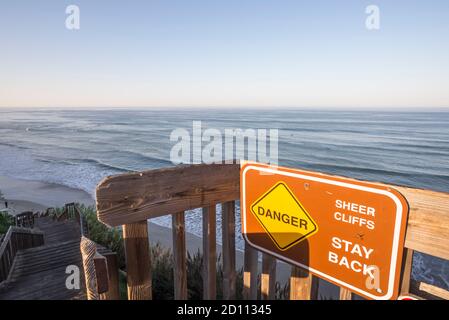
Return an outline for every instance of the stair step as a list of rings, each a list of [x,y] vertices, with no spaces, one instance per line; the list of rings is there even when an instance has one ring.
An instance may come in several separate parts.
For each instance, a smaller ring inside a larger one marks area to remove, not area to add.
[[[82,270],[82,260],[79,246],[81,237],[79,225],[74,221],[69,220],[65,221],[57,221],[47,217],[40,217],[35,220],[35,228],[44,233],[44,245],[39,247],[31,248],[19,251],[16,256],[14,266],[9,280],[3,282],[0,288],[0,300],[9,299],[46,299],[50,300],[55,299],[86,299],[85,289],[84,274]],[[68,275],[65,272],[68,265],[76,265],[80,267],[81,285],[80,290],[68,290],[65,286],[65,282]]]

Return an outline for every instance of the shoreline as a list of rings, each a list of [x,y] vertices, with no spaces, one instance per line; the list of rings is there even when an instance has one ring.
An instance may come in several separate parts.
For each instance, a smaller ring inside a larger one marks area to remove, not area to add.
[[[26,180],[8,177],[6,176],[0,176],[0,191],[8,202],[8,207],[10,207],[17,210],[16,215],[22,211],[43,211],[40,209],[44,208],[44,210],[49,207],[63,207],[66,203],[77,202],[87,205],[94,205],[95,203],[94,199],[85,191],[68,187],[63,185],[32,180]],[[0,209],[4,208],[5,204],[0,201]]]
[[[49,207],[62,207],[67,203],[76,202],[91,206],[95,205],[94,199],[85,191],[57,184],[49,183],[38,181],[18,179],[4,176],[0,176],[0,191],[8,203],[8,207],[13,215],[26,211],[44,211]],[[173,249],[172,236],[172,229],[149,221],[148,228],[150,243],[154,245],[158,243],[164,248]],[[202,238],[190,232],[186,232],[186,249],[191,254],[195,254],[198,250],[202,253]],[[289,280],[291,267],[285,263],[278,261],[277,270],[277,280],[283,285]],[[243,267],[244,259],[244,252],[236,249],[236,264],[237,270]],[[222,253],[222,246],[217,243],[217,257]],[[0,210],[5,208],[4,201],[0,201]],[[259,273],[261,270],[261,263],[259,263]]]

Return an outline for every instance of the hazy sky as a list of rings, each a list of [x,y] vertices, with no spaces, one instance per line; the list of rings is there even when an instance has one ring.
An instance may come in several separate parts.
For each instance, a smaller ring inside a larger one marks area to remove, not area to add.
[[[220,106],[327,107],[449,107],[449,1],[397,0],[330,0],[326,1],[240,0],[144,0],[140,1],[58,0],[0,0],[0,107],[23,106],[60,107],[111,106]],[[380,8],[380,30],[370,31],[365,27],[366,7],[372,3]],[[80,30],[68,30],[65,25],[66,7],[74,3],[80,7]]]

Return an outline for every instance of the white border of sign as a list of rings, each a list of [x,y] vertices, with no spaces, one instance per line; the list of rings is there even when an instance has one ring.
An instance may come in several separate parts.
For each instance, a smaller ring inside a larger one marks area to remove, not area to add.
[[[399,241],[400,233],[403,217],[402,213],[403,209],[401,201],[392,193],[384,190],[337,181],[290,172],[286,172],[275,169],[255,166],[249,164],[244,170],[242,174],[242,195],[241,208],[243,220],[243,230],[246,241],[256,248],[262,251],[266,251],[264,249],[250,242],[246,236],[246,198],[245,200],[246,190],[245,178],[247,172],[252,169],[261,172],[286,176],[324,183],[375,193],[387,196],[395,202],[397,209],[396,214],[393,243],[392,248],[392,253],[390,266],[388,292],[383,296],[376,296],[362,290],[305,265],[299,264],[290,259],[286,258],[274,253],[269,253],[283,260],[284,260],[301,267],[323,277],[348,288],[356,293],[360,293],[373,299],[380,300],[389,300],[393,295],[394,285],[394,281],[396,270],[396,265],[399,246]]]

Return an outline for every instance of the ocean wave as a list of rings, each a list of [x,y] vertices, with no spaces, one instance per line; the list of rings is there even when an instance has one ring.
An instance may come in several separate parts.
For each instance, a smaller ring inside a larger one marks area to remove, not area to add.
[[[86,158],[82,159],[39,159],[39,161],[46,162],[63,164],[71,166],[75,166],[83,163],[87,164],[91,164],[99,167],[100,168],[113,170],[119,172],[126,172],[133,171],[126,168],[121,168],[121,167],[108,164],[96,159]]]
[[[30,149],[32,148],[28,147],[22,145],[11,143],[4,142],[0,142],[0,145],[5,146],[14,147],[20,149],[27,150],[25,149]]]
[[[35,156],[31,150],[23,150],[10,146],[0,146],[1,162],[0,171],[0,175],[27,180],[32,180],[58,184],[77,189],[87,191],[94,199],[95,188],[98,183],[106,176],[119,173],[115,170],[102,168],[92,164],[77,164],[70,165],[48,159],[44,161]]]
[[[150,155],[140,152],[133,150],[125,150],[127,149],[119,151],[120,150],[110,151],[107,153],[114,154],[123,154],[127,157],[132,156],[132,160],[139,161],[143,164],[148,164],[149,167],[162,166],[167,165],[171,165],[172,163],[170,160],[152,155]]]

